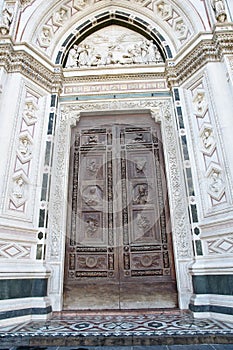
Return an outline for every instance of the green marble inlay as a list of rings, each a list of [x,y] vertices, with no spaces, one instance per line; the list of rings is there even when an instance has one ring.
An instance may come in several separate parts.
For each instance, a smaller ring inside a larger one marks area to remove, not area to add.
[[[233,295],[233,275],[204,275],[202,276],[193,276],[193,283],[194,293],[197,294],[208,294],[229,295]]]
[[[0,280],[0,300],[12,299],[17,298],[40,297],[48,296],[47,295],[47,279],[7,279],[5,280]]]

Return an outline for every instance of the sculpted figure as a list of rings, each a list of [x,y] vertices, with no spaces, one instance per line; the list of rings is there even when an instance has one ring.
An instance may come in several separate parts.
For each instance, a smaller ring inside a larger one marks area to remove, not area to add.
[[[205,148],[208,149],[213,145],[214,141],[211,131],[211,130],[206,129],[203,135],[203,139],[202,137],[203,143]]]
[[[148,41],[147,54],[147,63],[160,62],[162,61],[162,59],[157,47],[153,42],[154,41]]]
[[[46,45],[47,46],[49,45],[51,41],[51,37],[50,30],[47,28],[43,28],[42,32],[41,33],[41,39],[42,43]]]
[[[30,150],[30,144],[27,138],[22,138],[20,141],[19,150],[22,155],[25,156],[29,155],[31,153]]]
[[[68,19],[67,12],[64,10],[66,9],[60,8],[60,10],[56,12],[55,11],[54,17],[54,21],[58,24],[63,25],[64,22]]]
[[[13,16],[9,9],[5,8],[6,9],[3,9],[0,20],[0,30],[2,35],[6,35],[10,32],[9,31]]]
[[[35,108],[33,105],[33,103],[29,102],[27,103],[26,104],[26,109],[24,110],[24,114],[28,119],[34,121],[32,120],[36,119]]]
[[[214,171],[211,176],[211,182],[209,188],[212,192],[218,193],[220,190],[222,186],[223,182],[220,176],[220,172],[216,171]]]
[[[224,0],[212,0],[212,7],[215,13],[215,16],[218,22],[225,22],[227,19],[227,13],[226,15]]]
[[[13,195],[18,199],[24,198],[23,197],[23,190],[24,182],[22,178],[21,177],[17,179],[16,178],[14,187],[13,191]]]
[[[169,14],[170,10],[170,5],[166,4],[163,2],[157,5],[158,13],[162,16],[160,17],[165,17]]]
[[[68,56],[66,64],[66,67],[69,68],[76,67],[77,65],[77,59],[78,55],[77,50],[78,46],[76,45],[74,45],[70,50]]]
[[[90,51],[90,49],[89,45],[83,44],[82,44],[78,47],[77,51],[78,57],[78,64],[80,67],[89,65],[90,59],[89,55]]]

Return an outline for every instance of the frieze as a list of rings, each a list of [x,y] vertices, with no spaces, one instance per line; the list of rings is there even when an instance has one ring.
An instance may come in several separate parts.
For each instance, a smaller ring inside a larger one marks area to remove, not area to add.
[[[89,85],[80,85],[82,84],[76,85],[66,86],[65,85],[63,94],[66,95],[78,94],[97,93],[106,92],[119,91],[123,92],[136,91],[138,90],[143,91],[156,91],[167,90],[166,82],[165,80],[163,81],[151,81],[143,82],[143,81],[131,83],[126,82],[124,83],[111,83],[105,84],[107,83],[97,84],[93,83]]]

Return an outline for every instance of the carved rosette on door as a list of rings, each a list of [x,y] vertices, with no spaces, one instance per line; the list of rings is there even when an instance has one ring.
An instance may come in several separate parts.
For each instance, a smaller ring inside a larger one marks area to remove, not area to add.
[[[66,255],[67,257],[65,287],[66,306],[70,309],[67,290],[72,294],[72,290],[81,286],[86,292],[92,284],[103,289],[108,287],[108,292],[118,295],[119,299],[118,307],[124,309],[124,303],[119,301],[124,298],[123,294],[130,295],[130,291],[140,285],[141,290],[146,289],[161,295],[167,288],[168,294],[173,292],[172,302],[167,307],[176,307],[176,291],[170,227],[169,220],[169,209],[167,200],[166,179],[164,168],[163,153],[159,125],[143,127],[134,127],[130,125],[115,124],[101,128],[82,128],[76,129],[73,135],[73,143],[71,155],[71,174],[70,207]],[[156,303],[149,306],[145,302],[143,307],[158,307]],[[76,303],[73,295],[72,303]]]

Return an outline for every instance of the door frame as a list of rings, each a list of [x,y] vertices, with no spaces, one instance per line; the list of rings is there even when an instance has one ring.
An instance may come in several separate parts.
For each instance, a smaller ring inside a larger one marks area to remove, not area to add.
[[[51,197],[49,211],[49,230],[47,244],[47,256],[46,261],[52,273],[49,283],[48,292],[51,302],[54,311],[61,311],[63,304],[63,287],[65,256],[65,244],[66,240],[68,195],[70,150],[71,134],[71,128],[76,126],[82,116],[124,114],[131,114],[135,117],[136,114],[149,113],[156,123],[160,123],[163,145],[165,165],[167,180],[170,209],[174,259],[176,274],[178,297],[178,304],[180,309],[188,309],[189,304],[192,293],[192,285],[191,276],[189,272],[189,267],[193,261],[193,256],[188,209],[185,198],[187,197],[183,172],[181,153],[180,152],[173,105],[171,97],[156,97],[150,98],[123,100],[118,100],[111,103],[107,102],[85,101],[65,102],[61,103],[57,123],[57,130],[53,160],[53,168],[51,184]]]

